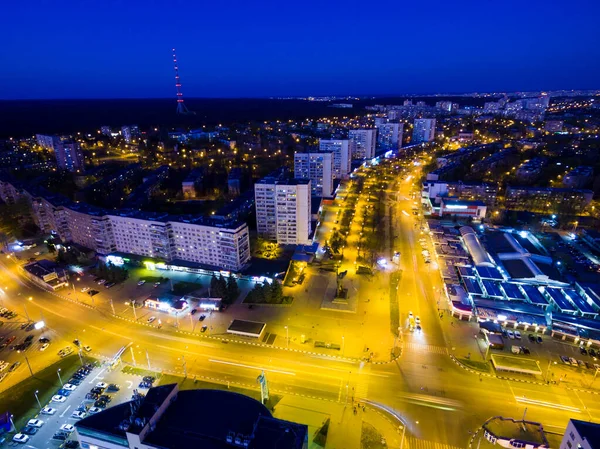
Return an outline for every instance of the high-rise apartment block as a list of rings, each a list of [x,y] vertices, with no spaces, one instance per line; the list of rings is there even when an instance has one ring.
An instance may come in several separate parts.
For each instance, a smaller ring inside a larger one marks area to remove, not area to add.
[[[351,170],[351,153],[349,140],[328,140],[320,139],[319,144],[319,151],[333,154],[333,175],[335,179],[342,179],[347,178]]]
[[[255,184],[255,202],[257,226],[257,232],[260,237],[270,240],[274,240],[281,244],[310,244],[311,222],[311,181],[307,179],[291,179],[282,174],[275,176],[268,176]]]
[[[309,179],[311,182],[312,195],[320,197],[330,197],[333,191],[333,154],[323,152],[297,153],[294,154],[294,177],[298,179]]]
[[[349,131],[349,138],[350,142],[352,159],[370,159],[375,156],[376,142],[376,137],[377,129],[354,129]]]
[[[415,119],[414,124],[412,140],[413,144],[433,141],[435,137],[436,119]]]
[[[61,169],[73,172],[80,172],[84,171],[84,157],[79,143],[74,141],[59,141],[54,145],[54,150],[58,168]]]
[[[376,125],[377,131],[377,148],[385,150],[396,150],[401,147],[403,134],[403,124],[397,123],[384,123]]]
[[[54,150],[55,145],[59,142],[60,142],[60,138],[58,136],[52,135],[47,135],[37,134],[36,137],[37,144],[43,148],[49,150]]]

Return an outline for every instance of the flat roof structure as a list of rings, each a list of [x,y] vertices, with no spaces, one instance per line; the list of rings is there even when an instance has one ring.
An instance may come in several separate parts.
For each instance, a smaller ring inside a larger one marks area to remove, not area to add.
[[[492,364],[497,371],[505,371],[533,375],[542,375],[542,371],[537,360],[521,357],[498,354],[492,354],[490,357]]]
[[[457,267],[459,274],[463,277],[475,277],[476,275],[475,270],[471,267],[464,266],[460,266],[458,267]]]
[[[563,293],[579,310],[582,314],[589,315],[594,315],[594,316],[598,314],[590,304],[578,293],[574,290],[568,289],[564,289]]]
[[[505,294],[508,299],[515,300],[526,300],[525,295],[522,293],[517,284],[507,283],[509,282],[504,282],[500,284],[500,285]]]
[[[500,272],[496,267],[478,266],[474,268],[481,279],[504,280],[504,278]]]
[[[513,447],[517,448],[522,447],[541,449],[550,447],[543,430],[543,426],[539,423],[520,420],[498,416],[490,419],[482,426],[489,441],[488,434],[494,437],[495,441],[494,444],[498,444],[503,447]],[[499,441],[506,443],[501,445]]]
[[[463,280],[465,287],[466,291],[470,294],[475,295],[483,295],[483,292],[477,280],[469,278],[463,278]]]
[[[497,283],[495,283],[489,280],[484,280],[482,281],[485,291],[486,291],[488,296],[490,296],[498,298],[504,298],[504,296]]]
[[[546,288],[545,291],[548,296],[552,302],[556,305],[561,312],[572,313],[577,311],[576,307],[572,304],[567,299],[562,293],[561,289],[550,288]]]
[[[528,300],[533,304],[541,306],[548,306],[549,304],[545,297],[542,295],[536,286],[525,284],[521,286],[524,291],[526,295]]]
[[[227,330],[228,333],[251,337],[258,338],[261,336],[266,326],[266,323],[235,319],[230,325]]]

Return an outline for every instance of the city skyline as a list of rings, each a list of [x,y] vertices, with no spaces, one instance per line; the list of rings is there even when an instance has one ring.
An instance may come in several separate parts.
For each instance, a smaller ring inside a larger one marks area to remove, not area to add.
[[[240,2],[229,5],[157,4],[147,6],[135,1],[122,5],[110,2],[97,8],[72,2],[58,7],[39,1],[23,5],[8,5],[7,17],[27,17],[31,23],[51,22],[69,24],[67,32],[48,32],[42,27],[30,27],[25,34],[19,21],[9,21],[4,31],[13,43],[0,49],[0,58],[11,63],[0,76],[0,99],[115,98],[175,98],[171,48],[177,48],[184,98],[219,98],[324,95],[392,95],[429,92],[510,91],[596,88],[600,73],[600,51],[594,44],[599,36],[593,20],[600,8],[591,2],[579,0],[565,5],[551,7],[538,1],[523,6],[511,1],[504,9],[467,2],[460,8],[437,1],[430,5],[426,15],[419,5],[398,5],[385,2],[373,9],[366,9],[357,2],[321,5],[311,4],[300,10],[290,5],[266,5],[260,10]]]

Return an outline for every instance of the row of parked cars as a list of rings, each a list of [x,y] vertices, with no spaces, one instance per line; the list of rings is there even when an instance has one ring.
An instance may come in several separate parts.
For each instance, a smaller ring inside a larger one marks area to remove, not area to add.
[[[595,370],[600,370],[600,364],[596,363],[591,363],[586,361],[580,360],[575,359],[575,358],[562,355],[560,358],[564,364],[585,369],[592,370],[597,371]]]
[[[61,387],[51,399],[51,403],[63,403],[72,392],[74,392],[96,365],[91,363],[83,366],[76,372],[72,376],[67,383],[63,384]],[[38,418],[30,420],[13,438],[14,442],[23,444],[28,442],[31,435],[35,435],[44,424],[44,420]],[[52,439],[65,442],[63,447],[68,448],[79,448],[79,443],[74,440],[67,441],[76,428],[70,424],[63,424],[54,434]],[[40,410],[40,415],[47,416],[51,416],[57,414],[57,409],[48,404]],[[77,410],[70,417],[80,419],[86,415],[81,416]]]
[[[7,319],[9,319],[9,320],[17,316],[17,313],[4,307],[3,307],[1,308],[0,309],[0,317]]]

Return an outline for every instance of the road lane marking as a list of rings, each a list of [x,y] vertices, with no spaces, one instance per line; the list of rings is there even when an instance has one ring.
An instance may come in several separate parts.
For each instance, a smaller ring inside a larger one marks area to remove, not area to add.
[[[296,376],[296,373],[286,371],[264,368],[255,366],[247,365],[231,362],[224,361],[220,360],[211,359],[207,360],[210,362],[223,364],[241,367],[252,369],[255,369],[264,371]]]
[[[68,411],[70,409],[71,405],[68,405],[67,407],[60,416],[61,418],[65,416],[65,415]]]
[[[127,385],[127,389],[131,389],[133,385],[133,382],[128,380],[126,381]]]
[[[546,407],[578,413],[581,413],[581,410],[579,408],[568,406],[558,404],[542,401],[531,399],[524,397],[516,397],[517,402]]]

